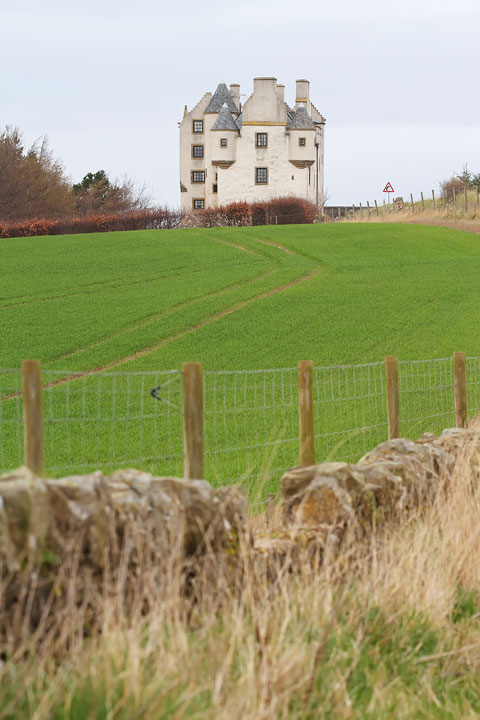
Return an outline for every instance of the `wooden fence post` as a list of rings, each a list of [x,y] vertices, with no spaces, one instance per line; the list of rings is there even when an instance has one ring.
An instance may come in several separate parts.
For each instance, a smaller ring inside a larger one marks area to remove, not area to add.
[[[434,190],[432,188],[432,193],[433,207],[434,212],[436,208],[436,203],[435,194]]]
[[[385,356],[385,363],[386,384],[387,400],[388,422],[388,434],[389,440],[400,437],[400,413],[399,390],[398,361],[396,356]]]
[[[421,191],[421,197],[422,207],[422,211],[426,210],[425,209],[424,198],[423,191]]]
[[[43,470],[44,462],[43,421],[41,375],[41,366],[39,360],[24,360],[21,365],[22,375],[24,430],[24,463],[33,473],[39,473]]]
[[[183,413],[184,435],[184,479],[203,479],[203,398],[202,367],[200,363],[183,363]]]
[[[413,195],[414,194],[410,193],[411,203],[412,211],[412,215],[415,211],[414,206]]]
[[[307,466],[315,463],[314,439],[314,418],[313,395],[313,361],[300,361],[298,366],[299,372],[298,377],[299,399],[299,419],[300,441],[300,466]]]
[[[467,394],[466,371],[466,361],[464,352],[454,352],[454,379],[455,401],[456,423],[456,427],[461,428],[465,428],[467,424]]]
[[[467,188],[468,187],[464,186],[464,192],[465,208],[465,212],[469,211],[468,210],[468,205],[467,192]]]

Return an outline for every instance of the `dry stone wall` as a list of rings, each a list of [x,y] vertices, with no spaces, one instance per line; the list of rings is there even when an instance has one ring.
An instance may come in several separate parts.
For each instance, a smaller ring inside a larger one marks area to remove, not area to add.
[[[437,491],[448,478],[458,462],[468,465],[468,474],[480,480],[480,429],[471,428],[466,430],[456,429],[445,430],[440,438],[428,433],[415,442],[404,439],[396,439],[381,444],[361,458],[356,464],[329,462],[290,469],[281,478],[282,518],[274,532],[260,532],[255,539],[255,545],[259,553],[281,558],[296,558],[302,548],[321,560],[326,552],[339,547],[348,530],[355,541],[370,534],[373,529],[379,529],[386,522],[396,522],[415,510],[419,511],[435,498]]]
[[[75,546],[82,564],[99,571],[119,557],[128,534],[135,543],[140,539],[158,564],[174,559],[197,558],[210,552],[237,555],[241,544],[260,554],[284,552],[294,544],[308,544],[312,537],[320,549],[339,544],[347,527],[353,529],[357,538],[422,506],[434,497],[442,478],[452,471],[459,458],[467,459],[475,473],[479,473],[480,429],[447,430],[439,437],[424,435],[416,442],[400,439],[382,443],[354,464],[331,462],[290,469],[281,478],[281,521],[274,531],[258,532],[252,544],[249,528],[247,501],[244,491],[238,485],[215,489],[206,481],[154,476],[137,470],[120,470],[107,476],[100,472],[55,480],[37,477],[24,467],[0,477],[0,564],[11,572],[19,569],[27,562],[42,565],[46,556],[61,559]]]
[[[111,552],[122,547],[127,533],[141,537],[160,562],[166,558],[185,557],[204,552],[207,547],[220,550],[236,542],[247,528],[247,501],[243,490],[236,485],[215,490],[207,481],[154,476],[137,470],[120,470],[107,476],[100,472],[55,480],[37,477],[23,467],[0,477],[0,560],[10,571],[18,568],[28,559],[41,564],[46,555],[61,558],[75,540],[77,553],[80,547],[80,562],[101,570],[107,561],[111,562]]]

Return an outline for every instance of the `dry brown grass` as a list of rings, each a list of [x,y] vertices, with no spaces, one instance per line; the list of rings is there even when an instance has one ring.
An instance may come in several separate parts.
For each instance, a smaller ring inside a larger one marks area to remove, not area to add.
[[[134,581],[125,571],[98,584],[75,573],[75,562],[56,571],[67,579],[54,613],[47,609],[42,630],[34,638],[23,611],[9,630],[9,647],[0,672],[0,718],[46,720],[52,718],[220,718],[224,720],[275,720],[279,718],[458,718],[475,718],[480,711],[480,603],[480,494],[476,455],[458,461],[452,476],[443,478],[432,505],[388,528],[378,529],[366,542],[347,538],[336,557],[329,557],[320,568],[301,562],[295,569],[254,555],[244,542],[238,555],[220,563],[212,557],[187,578],[176,562],[165,566],[162,583],[154,566],[145,566]],[[266,519],[260,515],[252,521],[256,530],[262,530]],[[0,590],[3,600],[7,589],[4,583]]]
[[[341,219],[346,222],[374,222],[427,224],[480,233],[480,208],[477,204],[477,195],[472,191],[468,193],[467,210],[465,207],[463,194],[458,197],[456,208],[451,201],[445,207],[441,198],[437,201],[437,205],[434,210],[432,200],[425,200],[424,207],[418,201],[412,208],[410,203],[406,203],[400,211],[394,212],[393,206],[379,207],[378,212],[372,207],[369,212],[365,207],[360,211],[356,209],[355,214],[351,214],[346,218]]]

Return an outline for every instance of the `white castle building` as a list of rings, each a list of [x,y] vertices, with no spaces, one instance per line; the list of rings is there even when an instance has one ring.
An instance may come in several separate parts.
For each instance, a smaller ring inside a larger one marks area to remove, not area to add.
[[[240,102],[240,86],[232,83],[229,90],[224,83],[219,84],[213,95],[208,91],[191,111],[185,109],[183,119],[180,123],[180,176],[181,206],[184,211],[204,209],[239,201],[262,201],[281,196],[298,196],[306,199],[321,207],[323,199],[324,175],[324,118],[311,102],[309,95],[309,80],[296,81],[296,101],[291,109],[284,100],[284,85],[278,84],[276,78],[262,77],[254,79],[254,91],[242,106]]]

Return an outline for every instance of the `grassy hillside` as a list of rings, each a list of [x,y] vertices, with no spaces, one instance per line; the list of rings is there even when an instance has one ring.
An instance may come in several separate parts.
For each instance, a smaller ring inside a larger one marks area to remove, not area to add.
[[[201,360],[206,368],[223,369],[294,366],[303,357],[321,365],[375,361],[392,352],[409,359],[448,355],[458,347],[473,355],[478,352],[477,319],[480,248],[477,236],[447,229],[421,226],[352,224],[116,233],[2,240],[2,281],[0,303],[2,332],[0,365],[16,367],[24,357],[38,357],[50,368],[82,370],[100,366],[158,370],[178,367],[185,360]],[[140,358],[124,363],[129,356],[142,352]]]
[[[295,368],[300,359],[312,359],[317,366],[378,362],[388,353],[407,359],[444,357],[459,349],[479,356],[478,319],[480,248],[477,236],[444,228],[398,224],[334,224],[301,226],[195,229],[48,237],[2,241],[2,284],[0,288],[1,346],[0,367],[18,368],[23,357],[41,358],[45,382],[55,384],[45,395],[47,469],[54,474],[133,464],[157,472],[181,473],[182,460],[181,375],[161,375],[161,371],[181,368],[183,361],[201,361],[207,371]],[[221,481],[245,478],[273,477],[297,460],[298,421],[295,369],[281,373],[205,375],[207,478]],[[346,370],[316,374],[316,418],[318,456],[353,460],[387,435],[382,367],[361,371]],[[447,375],[433,372],[437,395],[412,372],[409,415],[402,432],[413,437],[449,424],[453,404]],[[0,375],[2,431],[0,438],[0,470],[15,466],[22,460],[22,432],[18,374]],[[69,382],[67,371],[93,371],[93,375]],[[101,370],[116,373],[148,372],[152,375],[105,375]],[[160,402],[153,399],[149,391],[160,386]],[[428,415],[430,424],[419,422]]]

